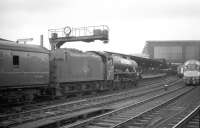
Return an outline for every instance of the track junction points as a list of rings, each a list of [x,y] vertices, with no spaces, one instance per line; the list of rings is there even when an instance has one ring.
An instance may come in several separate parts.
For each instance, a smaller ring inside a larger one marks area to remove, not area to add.
[[[77,120],[80,118],[89,118],[87,117],[91,115],[89,114],[93,114],[96,112],[103,113],[109,111],[113,109],[118,109],[111,105],[118,102],[124,103],[124,100],[128,100],[146,95],[147,98],[148,96],[149,98],[148,93],[156,93],[156,91],[154,90],[160,91],[164,91],[162,84],[163,84],[161,79],[160,83],[152,83],[152,85],[149,85],[150,84],[148,81],[148,86],[144,86],[143,88],[139,88],[136,90],[130,90],[127,92],[118,93],[110,95],[94,98],[82,100],[75,102],[58,105],[54,106],[50,106],[45,108],[32,111],[8,116],[10,115],[1,118],[2,120],[1,124],[3,124],[6,126],[14,126],[19,127],[23,126],[34,127],[41,126],[53,123],[59,122],[59,120],[63,119],[67,119],[71,118],[73,120]],[[176,80],[171,78],[173,77],[169,77],[168,80],[166,79],[169,83]],[[4,118],[5,121],[3,121]],[[109,106],[107,105],[110,104]]]

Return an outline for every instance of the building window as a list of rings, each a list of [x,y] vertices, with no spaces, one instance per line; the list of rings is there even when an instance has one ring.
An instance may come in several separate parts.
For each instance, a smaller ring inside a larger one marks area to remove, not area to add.
[[[15,66],[19,66],[19,56],[15,55],[13,57],[13,65]]]

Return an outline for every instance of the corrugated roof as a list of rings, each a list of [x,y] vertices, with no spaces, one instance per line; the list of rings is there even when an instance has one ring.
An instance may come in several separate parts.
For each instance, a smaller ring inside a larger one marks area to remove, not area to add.
[[[200,42],[200,40],[149,40],[146,42]]]
[[[0,41],[6,41],[13,42],[15,41],[11,41],[6,39],[0,38]]]
[[[184,44],[182,45],[192,45],[190,44],[196,45],[200,45],[200,40],[150,40],[145,42],[148,44],[149,46],[149,44],[152,45],[167,44],[178,45]]]

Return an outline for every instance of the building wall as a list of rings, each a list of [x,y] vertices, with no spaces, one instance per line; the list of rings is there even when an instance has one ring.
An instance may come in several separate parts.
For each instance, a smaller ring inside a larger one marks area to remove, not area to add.
[[[154,59],[163,58],[170,62],[175,63],[182,63],[190,59],[195,59],[200,60],[200,41],[147,41],[146,45],[145,46],[144,53],[149,55],[150,57],[150,58]]]
[[[155,46],[154,49],[154,58],[159,59],[165,58],[166,59],[170,61],[176,60],[179,61],[182,59],[183,59],[182,54],[182,47],[180,46]]]
[[[199,47],[191,46],[186,46],[185,57],[186,60],[193,59],[198,59],[199,57]]]

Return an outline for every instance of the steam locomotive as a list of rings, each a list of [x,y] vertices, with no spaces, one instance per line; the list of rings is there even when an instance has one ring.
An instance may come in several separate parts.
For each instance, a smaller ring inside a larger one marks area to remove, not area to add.
[[[91,93],[101,91],[119,89],[125,88],[129,86],[136,85],[139,79],[137,70],[138,66],[136,62],[132,60],[115,55],[110,55],[105,52],[100,52],[94,51],[84,52],[74,49],[69,49],[61,48],[54,50],[50,51],[44,48],[39,46],[23,44],[11,43],[0,41],[0,102],[5,103],[31,101],[45,97],[51,96],[52,97],[66,96],[77,95],[85,93]]]

